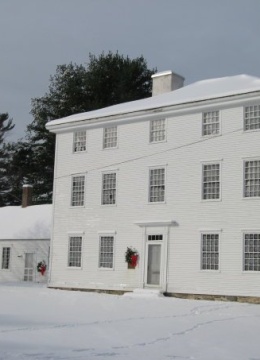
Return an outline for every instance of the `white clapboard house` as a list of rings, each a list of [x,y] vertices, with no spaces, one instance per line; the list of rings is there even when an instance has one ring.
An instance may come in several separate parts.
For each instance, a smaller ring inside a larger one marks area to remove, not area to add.
[[[158,289],[169,294],[202,294],[234,296],[260,296],[260,78],[242,75],[200,81],[183,87],[183,77],[170,72],[153,75],[153,94],[151,98],[117,105],[52,121],[46,127],[57,136],[55,162],[54,210],[49,287],[65,288],[115,290],[129,291],[140,288]],[[138,258],[136,266],[128,266],[124,258],[127,248],[135,248]]]
[[[50,242],[51,219],[52,211],[52,205],[31,205],[32,201],[32,186],[25,185],[23,188],[22,206],[9,206],[0,208],[0,282],[24,281],[37,282],[46,282],[48,274],[48,265]]]

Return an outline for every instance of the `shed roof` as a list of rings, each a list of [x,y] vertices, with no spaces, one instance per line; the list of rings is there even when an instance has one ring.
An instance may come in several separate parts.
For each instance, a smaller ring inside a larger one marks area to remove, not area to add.
[[[50,239],[51,224],[52,210],[52,205],[48,204],[43,205],[38,205],[30,206],[23,208],[20,206],[9,206],[0,208],[0,239]]]
[[[237,75],[235,76],[217,78],[199,81],[183,87],[177,90],[140,100],[123,103],[96,110],[73,115],[59,119],[51,121],[46,125],[48,129],[55,125],[70,123],[77,121],[81,121],[105,117],[116,115],[133,113],[135,112],[168,106],[185,104],[203,100],[214,99],[229,96],[243,94],[258,91],[260,91],[260,78],[247,75]]]

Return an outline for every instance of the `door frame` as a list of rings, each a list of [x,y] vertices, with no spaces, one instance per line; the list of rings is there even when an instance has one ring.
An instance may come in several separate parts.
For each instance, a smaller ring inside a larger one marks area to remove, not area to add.
[[[143,288],[155,288],[160,289],[165,292],[167,291],[168,277],[167,275],[168,271],[169,235],[171,226],[176,226],[176,222],[172,220],[162,220],[158,221],[138,221],[134,223],[141,227],[143,231],[142,238],[142,249],[140,262],[141,272],[141,281]],[[148,252],[147,254],[148,246],[148,235],[163,235],[163,240],[159,242],[161,242],[161,261],[160,282],[160,286],[151,285],[147,285],[147,266]]]

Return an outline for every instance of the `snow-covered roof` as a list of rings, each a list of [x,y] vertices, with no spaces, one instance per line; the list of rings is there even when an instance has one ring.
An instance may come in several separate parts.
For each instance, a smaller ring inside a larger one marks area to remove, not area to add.
[[[20,206],[9,206],[0,208],[0,239],[50,239],[51,222],[52,210],[52,205],[47,204],[43,205],[38,205],[30,206],[23,208]]]
[[[248,93],[256,91],[260,91],[260,78],[247,75],[236,75],[238,76],[224,77],[199,81],[176,90],[140,100],[123,103],[117,105],[111,106],[97,110],[87,112],[73,115],[59,119],[51,121],[45,126],[48,128],[62,124],[105,117],[136,112],[146,110],[168,106],[185,104],[203,100],[214,99],[229,96]]]

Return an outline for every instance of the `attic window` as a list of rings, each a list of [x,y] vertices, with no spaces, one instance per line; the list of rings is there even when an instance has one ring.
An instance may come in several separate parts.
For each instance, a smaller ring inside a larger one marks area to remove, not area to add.
[[[244,114],[244,129],[245,131],[249,130],[253,130],[260,129],[260,105],[256,105],[252,106],[249,106],[245,107]]]
[[[219,111],[213,111],[211,112],[207,112],[203,113],[202,136],[210,136],[219,134],[220,130],[219,115]]]
[[[86,151],[86,131],[77,131],[79,132],[75,132],[74,135],[73,151],[75,152],[79,152]]]

